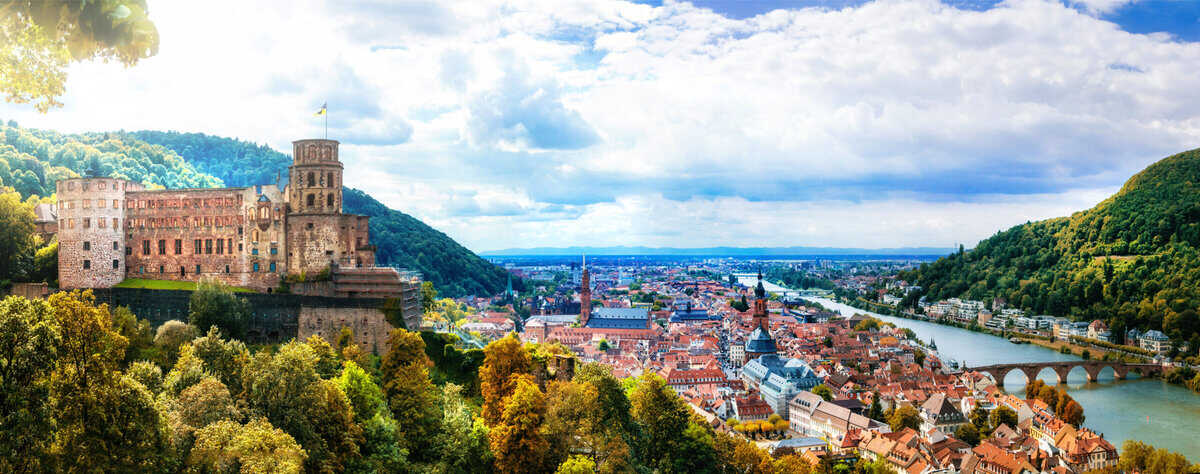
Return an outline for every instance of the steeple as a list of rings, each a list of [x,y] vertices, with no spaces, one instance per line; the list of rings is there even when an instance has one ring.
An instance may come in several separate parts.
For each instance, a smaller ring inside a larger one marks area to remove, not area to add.
[[[590,275],[586,265],[586,255],[584,255],[582,265],[580,299],[580,312],[579,323],[581,327],[586,327],[591,313]]]
[[[755,325],[763,329],[763,331],[769,331],[769,324],[765,289],[763,285],[761,271],[759,271],[758,278],[758,282],[755,291],[756,298],[754,303],[753,312],[753,318]]]
[[[761,299],[765,297],[766,292],[762,282],[763,276],[760,269],[757,277],[758,281],[757,285],[754,291],[755,291],[756,298]]]

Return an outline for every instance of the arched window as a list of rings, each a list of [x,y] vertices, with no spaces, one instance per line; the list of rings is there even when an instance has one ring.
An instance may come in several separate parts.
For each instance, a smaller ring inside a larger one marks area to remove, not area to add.
[[[307,176],[307,186],[311,187],[315,186],[316,180],[315,181],[315,176],[313,172],[309,172]]]
[[[332,208],[334,204],[334,197],[332,194],[328,195],[327,196],[326,202],[327,207],[328,207]]]
[[[315,195],[313,194],[308,194],[307,197],[306,202],[308,207],[311,207],[315,205]]]

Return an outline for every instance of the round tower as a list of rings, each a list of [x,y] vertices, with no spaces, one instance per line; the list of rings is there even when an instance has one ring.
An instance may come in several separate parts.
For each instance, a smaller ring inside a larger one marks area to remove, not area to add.
[[[294,161],[289,171],[288,200],[294,214],[340,214],[342,209],[342,176],[343,168],[338,155],[338,141],[325,139],[307,139],[294,141]]]
[[[59,223],[58,235],[59,247],[59,283],[61,288],[105,288],[114,286],[124,279],[126,270],[124,237],[126,190],[135,190],[141,186],[122,179],[108,178],[76,178],[57,181],[57,203]]]

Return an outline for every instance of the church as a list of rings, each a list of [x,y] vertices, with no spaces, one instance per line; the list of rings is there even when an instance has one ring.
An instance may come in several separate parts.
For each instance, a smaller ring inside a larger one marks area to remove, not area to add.
[[[766,293],[760,272],[755,290],[755,298],[753,318],[755,329],[745,343],[745,353],[748,361],[742,369],[741,378],[747,387],[758,390],[762,399],[779,415],[788,420],[788,402],[802,391],[809,390],[822,382],[806,362],[798,359],[778,357],[776,343],[769,330]]]

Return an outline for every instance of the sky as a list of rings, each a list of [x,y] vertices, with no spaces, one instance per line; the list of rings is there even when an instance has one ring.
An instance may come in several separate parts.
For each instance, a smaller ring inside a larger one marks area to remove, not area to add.
[[[1161,158],[1200,146],[1200,3],[1188,0],[889,0],[630,2],[435,1],[291,2],[216,1],[177,2],[149,0],[149,14],[161,33],[159,53],[131,68],[107,62],[72,65],[62,107],[41,115],[28,106],[0,103],[0,119],[67,132],[154,129],[235,137],[289,152],[291,140],[323,136],[323,121],[312,114],[327,101],[330,138],[340,140],[346,183],[428,223],[475,251],[544,246],[818,246],[879,248],[973,244],[1012,225],[1087,209],[1114,192],[1133,174]]]

